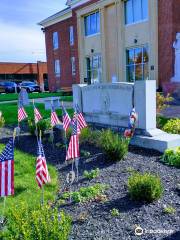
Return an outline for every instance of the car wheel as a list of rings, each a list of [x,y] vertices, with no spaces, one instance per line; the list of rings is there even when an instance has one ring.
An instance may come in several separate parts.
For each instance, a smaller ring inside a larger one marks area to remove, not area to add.
[[[30,89],[29,88],[26,89],[28,94],[29,92],[30,94]]]

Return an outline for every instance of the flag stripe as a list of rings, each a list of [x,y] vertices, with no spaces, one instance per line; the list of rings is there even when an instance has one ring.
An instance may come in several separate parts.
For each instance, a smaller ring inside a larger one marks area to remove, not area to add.
[[[2,195],[1,193],[2,187],[2,183],[1,185],[2,179],[2,163],[0,163],[0,197]]]
[[[14,195],[14,161],[11,161],[11,194],[9,195]]]
[[[2,162],[2,171],[1,184],[1,196],[4,197],[5,195],[5,171],[4,170],[5,166],[5,162]]]

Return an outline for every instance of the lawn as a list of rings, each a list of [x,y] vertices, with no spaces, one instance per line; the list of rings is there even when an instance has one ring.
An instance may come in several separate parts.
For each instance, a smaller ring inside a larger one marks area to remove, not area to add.
[[[17,124],[17,104],[15,103],[9,103],[5,104],[0,104],[0,111],[2,111],[3,116],[5,119],[5,121],[6,125],[13,124]],[[44,118],[49,118],[50,116],[51,111],[49,110],[45,110],[45,108],[44,104],[36,104],[36,106],[39,110]],[[25,108],[25,109],[27,113],[29,118],[33,118],[33,108],[32,103],[30,106],[26,107]],[[56,111],[59,117],[60,116],[62,115],[62,111],[63,110],[59,109]],[[70,115],[72,116],[73,111],[74,110],[71,109],[67,110]]]
[[[14,196],[10,196],[6,198],[6,206],[5,210],[6,212],[11,208],[17,203],[21,201],[25,201],[28,205],[29,207],[34,206],[40,203],[41,197],[41,190],[39,189],[37,184],[35,180],[35,174],[36,156],[33,156],[25,153],[18,150],[15,150],[15,174],[14,178],[15,182],[15,194]],[[50,200],[54,200],[56,195],[57,189],[58,175],[55,168],[49,164],[48,163],[48,168],[50,175],[51,179],[51,183],[45,186],[44,189],[44,197],[45,201]],[[1,198],[0,201],[0,215],[2,214],[3,208],[3,198]],[[0,152],[1,152],[4,146],[4,145],[0,144]]]
[[[42,98],[51,97],[60,97],[60,100],[63,101],[71,102],[73,99],[73,97],[71,96],[61,96],[61,93],[30,93],[29,96],[30,99]],[[10,94],[0,94],[0,102],[6,101],[10,101],[17,100],[18,98],[18,94],[14,93]]]

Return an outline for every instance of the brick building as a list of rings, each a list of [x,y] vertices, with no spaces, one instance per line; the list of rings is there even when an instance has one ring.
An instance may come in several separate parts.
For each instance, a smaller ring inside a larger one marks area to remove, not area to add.
[[[47,86],[48,86],[47,79],[48,81],[47,70],[47,63],[38,61],[37,63],[14,63],[4,62],[0,62],[0,81],[12,81],[18,83],[24,81],[30,81],[37,82],[41,89],[42,90],[44,89],[44,85]]]
[[[157,88],[170,89],[172,84],[170,81],[174,74],[174,54],[173,43],[176,38],[176,33],[180,31],[180,0],[69,0],[67,3],[68,7],[65,9],[39,23],[42,26],[45,33],[49,82],[50,90],[54,91],[58,89],[71,87],[75,83],[79,83],[90,82],[88,83],[126,81],[131,82],[139,80],[157,79]]]

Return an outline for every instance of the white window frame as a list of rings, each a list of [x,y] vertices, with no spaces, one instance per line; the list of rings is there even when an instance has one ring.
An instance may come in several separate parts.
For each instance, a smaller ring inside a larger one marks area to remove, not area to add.
[[[74,28],[75,27],[71,26],[69,28],[69,34],[70,46],[73,46],[74,44]]]
[[[91,12],[91,13],[86,15],[85,17],[84,15],[84,33],[85,37],[88,37],[100,34],[101,30],[101,15],[99,10],[95,10],[97,11]],[[91,18],[92,15],[95,15],[96,17],[96,30],[95,32],[87,33],[86,25],[87,21],[86,19],[89,17],[90,25],[91,30],[92,30],[91,25],[92,25]],[[99,16],[99,18],[97,18],[97,13]],[[99,19],[99,24],[97,20],[97,19]]]
[[[129,48],[126,49],[126,53],[129,50],[133,50],[135,51],[137,49],[141,49],[143,54],[142,55],[142,59],[144,58],[144,48],[148,49],[147,50],[148,56],[148,62],[144,62],[143,59],[142,62],[138,64],[134,63],[134,62],[130,64],[127,63],[127,53],[126,56],[126,81],[129,82],[128,79],[128,77],[127,68],[131,66],[134,68],[134,73],[133,78],[134,78],[132,82],[136,81],[140,81],[145,79],[144,74],[144,67],[147,63],[148,67],[148,76],[146,80],[150,79],[149,78],[149,50],[148,45],[142,45],[140,46],[136,46]],[[140,80],[138,80],[140,79],[136,80],[136,68],[139,64],[139,67],[141,64],[142,70],[142,79]]]
[[[75,57],[71,57],[71,68],[72,76],[75,76],[76,74],[76,70]]]
[[[54,32],[53,33],[53,49],[55,50],[59,48],[59,39],[58,32],[56,31]]]
[[[124,2],[124,21],[126,26],[137,24],[145,22],[147,22],[149,17],[149,12],[148,12],[148,16],[145,18],[139,19],[141,20],[134,21],[134,7],[133,9],[134,5],[132,7],[133,12],[132,13],[133,17],[133,21],[130,23],[126,23],[126,5],[128,1],[132,1],[132,5],[135,0],[127,0],[125,1]],[[141,0],[141,11],[144,11],[142,9],[142,1],[144,0]],[[148,6],[148,10],[149,10],[149,4]],[[142,16],[142,12],[141,13]],[[149,0],[148,1],[149,3]]]
[[[61,75],[61,69],[60,60],[59,59],[55,59],[54,62],[54,73],[56,77],[60,77]]]

